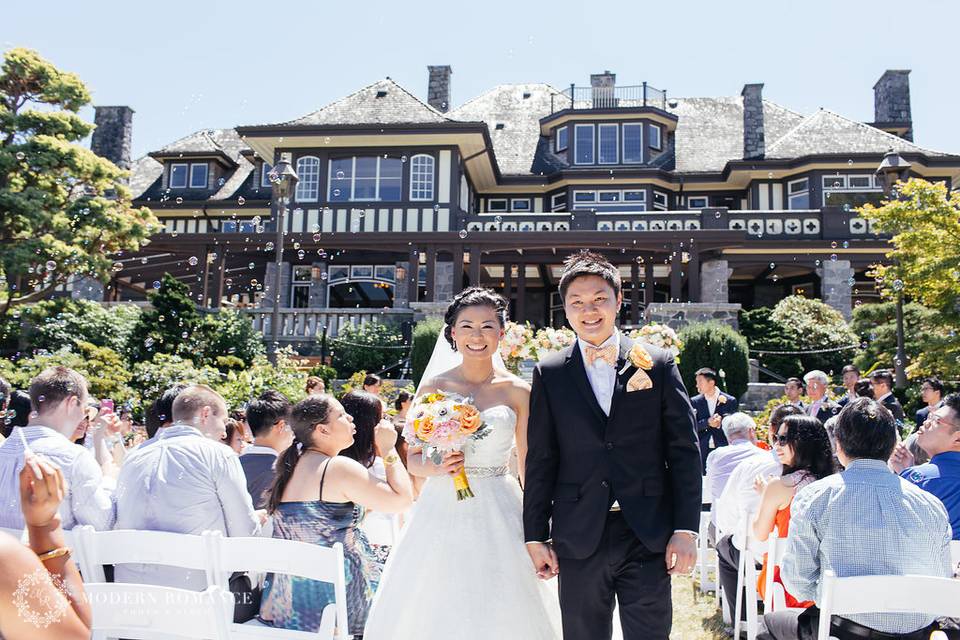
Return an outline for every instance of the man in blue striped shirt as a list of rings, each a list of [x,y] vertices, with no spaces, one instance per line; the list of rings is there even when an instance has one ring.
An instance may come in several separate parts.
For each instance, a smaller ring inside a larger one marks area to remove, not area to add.
[[[823,575],[830,569],[839,577],[871,575],[922,575],[952,577],[949,546],[951,530],[947,514],[941,501],[891,472],[886,463],[897,441],[894,416],[879,402],[861,397],[848,404],[839,415],[835,430],[838,457],[846,470],[803,487],[792,501],[790,529],[780,574],[786,590],[799,600],[819,600]],[[926,640],[934,623],[934,616],[916,613],[866,613],[831,619],[831,635],[843,640],[847,638],[901,638]],[[778,640],[814,638],[820,611],[813,606],[799,614],[795,611],[774,612],[765,616],[768,635]]]

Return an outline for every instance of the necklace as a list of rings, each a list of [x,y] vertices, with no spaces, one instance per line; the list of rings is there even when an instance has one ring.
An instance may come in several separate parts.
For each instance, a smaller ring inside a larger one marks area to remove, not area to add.
[[[479,382],[475,383],[472,382],[465,377],[462,371],[459,374],[464,386],[472,390],[479,388],[491,382],[496,375],[496,371],[494,368],[487,377],[483,380]]]

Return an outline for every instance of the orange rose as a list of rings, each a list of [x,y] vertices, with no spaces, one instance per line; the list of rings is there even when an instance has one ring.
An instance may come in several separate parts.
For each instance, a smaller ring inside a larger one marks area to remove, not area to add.
[[[651,356],[641,344],[635,343],[632,347],[629,353],[629,361],[635,366],[644,370],[650,370],[653,366],[653,361]]]
[[[435,426],[431,417],[425,415],[425,417],[414,422],[414,428],[417,438],[423,441],[429,441],[435,429]]]
[[[474,434],[479,428],[481,424],[479,411],[471,405],[463,404],[455,407],[459,413],[460,429],[460,434]]]

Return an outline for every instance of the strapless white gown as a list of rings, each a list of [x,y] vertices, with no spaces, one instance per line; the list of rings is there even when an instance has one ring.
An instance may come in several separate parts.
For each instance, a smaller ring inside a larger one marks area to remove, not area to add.
[[[364,640],[557,640],[562,636],[555,581],[543,582],[536,575],[524,545],[522,521],[522,494],[517,480],[507,472],[516,426],[516,415],[509,406],[499,405],[482,411],[482,419],[491,426],[491,433],[481,441],[469,444],[464,452],[469,481],[475,497],[458,502],[451,477],[443,476],[428,478],[389,557],[365,627]]]

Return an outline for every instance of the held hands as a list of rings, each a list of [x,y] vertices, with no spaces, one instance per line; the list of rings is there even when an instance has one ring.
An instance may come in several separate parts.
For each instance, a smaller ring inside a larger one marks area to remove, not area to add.
[[[464,455],[461,451],[454,452],[446,453],[443,458],[441,465],[436,466],[438,474],[455,475],[463,468]]]
[[[695,565],[697,553],[695,538],[686,532],[675,532],[671,537],[666,547],[665,556],[666,567],[669,575],[690,575]]]
[[[888,465],[894,472],[899,474],[907,468],[915,465],[915,458],[908,448],[902,444],[898,443],[890,457]]]
[[[713,428],[721,428],[722,419],[719,414],[714,414],[708,418],[708,425]]]
[[[547,580],[559,574],[559,562],[556,553],[553,548],[549,543],[530,542],[526,544],[527,551],[533,563],[535,571],[539,578],[543,580]]]
[[[398,437],[397,432],[393,424],[384,418],[374,429],[374,440],[377,456],[384,458],[396,445]]]
[[[66,492],[67,485],[60,469],[42,457],[31,454],[26,457],[24,466],[19,475],[21,502],[21,506],[26,526],[30,528],[56,528],[60,523],[58,509]]]

